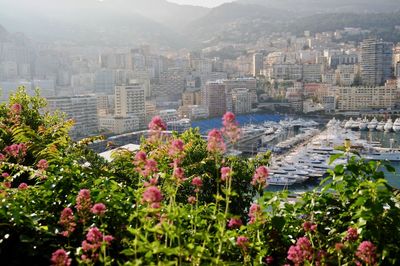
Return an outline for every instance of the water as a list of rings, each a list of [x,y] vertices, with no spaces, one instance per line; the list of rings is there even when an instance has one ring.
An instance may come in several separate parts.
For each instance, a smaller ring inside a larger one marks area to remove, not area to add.
[[[382,147],[390,147],[390,140],[393,139],[394,141],[393,148],[399,148],[400,142],[400,132],[396,133],[397,132],[382,132],[374,131],[370,132],[368,131],[364,131],[362,132],[361,133],[361,138],[370,141],[378,141],[382,143]],[[394,173],[390,173],[384,170],[386,179],[387,179],[389,184],[393,186],[393,187],[400,188],[400,162],[391,162],[391,165],[395,168],[396,172]]]
[[[259,124],[267,121],[271,121],[278,122],[286,117],[283,116],[274,114],[275,115],[269,114],[249,114],[247,115],[240,115],[236,116],[236,119],[239,124],[239,125],[254,124]],[[192,127],[194,128],[199,127],[201,134],[205,134],[212,129],[217,128],[221,128],[222,126],[222,119],[220,118],[211,118],[213,119],[209,119],[197,121],[193,121],[192,123]]]
[[[372,141],[377,141],[381,142],[383,147],[390,147],[390,139],[394,139],[394,148],[400,148],[400,133],[390,132],[379,132],[375,131],[371,132],[366,131],[361,133],[361,138]],[[253,124],[259,124],[267,121],[271,121],[278,122],[286,117],[281,115],[275,114],[274,115],[268,114],[250,114],[246,115],[238,115],[237,120],[240,125]],[[192,122],[192,127],[199,127],[201,134],[207,134],[207,132],[214,128],[222,128],[222,122],[221,118],[214,118],[210,119]],[[391,186],[398,188],[400,188],[400,162],[392,162],[391,165],[396,169],[396,173],[389,173],[384,170],[386,178]],[[311,190],[318,185],[319,181],[314,181],[289,187],[291,191],[306,191]],[[280,186],[271,186],[266,190],[274,191],[278,191],[284,188]],[[288,132],[283,138],[279,138],[279,141],[292,136],[294,132]]]

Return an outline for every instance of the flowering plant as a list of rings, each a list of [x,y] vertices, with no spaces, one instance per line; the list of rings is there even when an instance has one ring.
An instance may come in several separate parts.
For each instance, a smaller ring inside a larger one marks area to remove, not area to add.
[[[212,130],[204,141],[197,130],[192,129],[182,134],[164,135],[165,124],[159,117],[150,123],[150,138],[142,140],[140,152],[122,151],[109,164],[89,149],[87,140],[76,143],[62,133],[68,130],[70,123],[59,116],[53,116],[42,111],[45,102],[37,96],[29,97],[22,88],[10,99],[10,103],[0,106],[0,170],[1,174],[0,201],[0,255],[6,264],[71,265],[77,264],[88,265],[156,265],[357,265],[398,265],[400,229],[397,219],[400,215],[399,193],[386,183],[378,162],[365,162],[357,158],[350,158],[348,165],[339,165],[329,172],[327,178],[317,190],[302,194],[295,202],[290,200],[289,191],[267,192],[269,174],[268,170],[269,152],[249,159],[227,156],[225,151],[240,141],[240,132],[234,114],[224,115],[223,128]]]

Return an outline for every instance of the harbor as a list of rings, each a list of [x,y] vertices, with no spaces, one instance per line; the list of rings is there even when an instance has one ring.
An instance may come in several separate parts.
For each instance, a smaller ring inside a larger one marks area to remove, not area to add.
[[[270,121],[258,125],[250,124],[242,127],[244,141],[237,146],[238,150],[245,156],[268,151],[272,151],[272,158],[270,167],[269,190],[289,189],[293,191],[302,191],[314,188],[327,173],[327,169],[333,169],[337,164],[346,164],[349,154],[330,163],[331,156],[338,153],[344,153],[336,148],[344,146],[347,141],[352,150],[356,151],[366,160],[374,160],[378,161],[385,160],[390,161],[396,168],[400,163],[400,149],[395,147],[398,142],[393,139],[383,142],[379,140],[371,140],[370,133],[396,135],[394,128],[394,121],[390,132],[388,126],[384,125],[382,132],[376,129],[368,129],[369,121],[364,120],[347,120],[341,121],[334,118],[325,124],[321,124],[311,120],[297,119],[286,119],[278,122]],[[389,175],[389,183],[397,187],[399,183],[395,175]],[[358,129],[353,125],[358,123]]]

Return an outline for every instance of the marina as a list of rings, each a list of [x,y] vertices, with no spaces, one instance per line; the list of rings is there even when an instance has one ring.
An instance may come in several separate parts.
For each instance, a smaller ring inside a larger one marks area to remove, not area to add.
[[[366,119],[348,120],[341,121],[334,118],[327,123],[323,125],[313,121],[301,119],[286,119],[279,122],[270,121],[257,125],[249,124],[242,127],[244,139],[249,139],[252,135],[257,137],[251,144],[251,151],[261,153],[270,150],[273,154],[270,168],[269,189],[276,190],[291,188],[289,190],[307,190],[316,186],[326,174],[328,169],[332,169],[339,164],[345,164],[349,155],[341,157],[330,164],[330,159],[332,155],[343,152],[336,149],[344,146],[345,141],[350,140],[351,150],[355,150],[366,160],[374,160],[379,161],[384,160],[392,162],[396,168],[400,161],[400,149],[395,147],[397,140],[391,139],[383,143],[379,140],[374,140],[367,135],[372,133],[381,134],[389,134],[396,135],[395,126],[400,125],[400,118],[393,121],[389,119],[384,123],[375,119],[370,121]],[[250,144],[245,141],[237,148],[241,148]],[[377,126],[382,127],[382,131],[377,131]],[[244,149],[241,153],[251,152]],[[394,181],[395,185],[397,187],[398,180]]]

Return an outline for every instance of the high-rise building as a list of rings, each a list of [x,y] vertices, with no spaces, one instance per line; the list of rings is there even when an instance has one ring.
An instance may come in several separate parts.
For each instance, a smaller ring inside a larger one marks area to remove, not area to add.
[[[263,66],[263,54],[259,53],[255,53],[253,56],[253,65],[252,72],[253,76],[257,76],[260,75],[260,71],[262,70]]]
[[[145,105],[145,90],[142,84],[132,84],[125,86],[115,86],[115,116],[130,117],[134,116],[138,117],[140,127],[145,127],[145,116],[146,112]]]
[[[392,69],[393,44],[374,39],[367,39],[362,42],[361,47],[361,75],[362,83],[367,86],[374,86],[383,85],[385,81],[390,79],[393,76]]]
[[[75,121],[75,123],[70,134],[74,137],[84,137],[98,131],[97,104],[97,97],[94,95],[81,95],[83,96],[63,97],[54,97],[48,98],[48,107],[49,111],[54,112],[58,110],[67,114],[67,116]]]
[[[232,103],[232,111],[236,114],[250,113],[252,105],[251,102],[251,95],[248,89],[244,88],[236,88],[231,91]]]
[[[203,96],[202,94],[203,99],[202,101],[207,107],[208,105],[209,116],[212,117],[219,117],[223,115],[227,110],[226,85],[221,82],[210,82],[204,87],[203,92]]]

